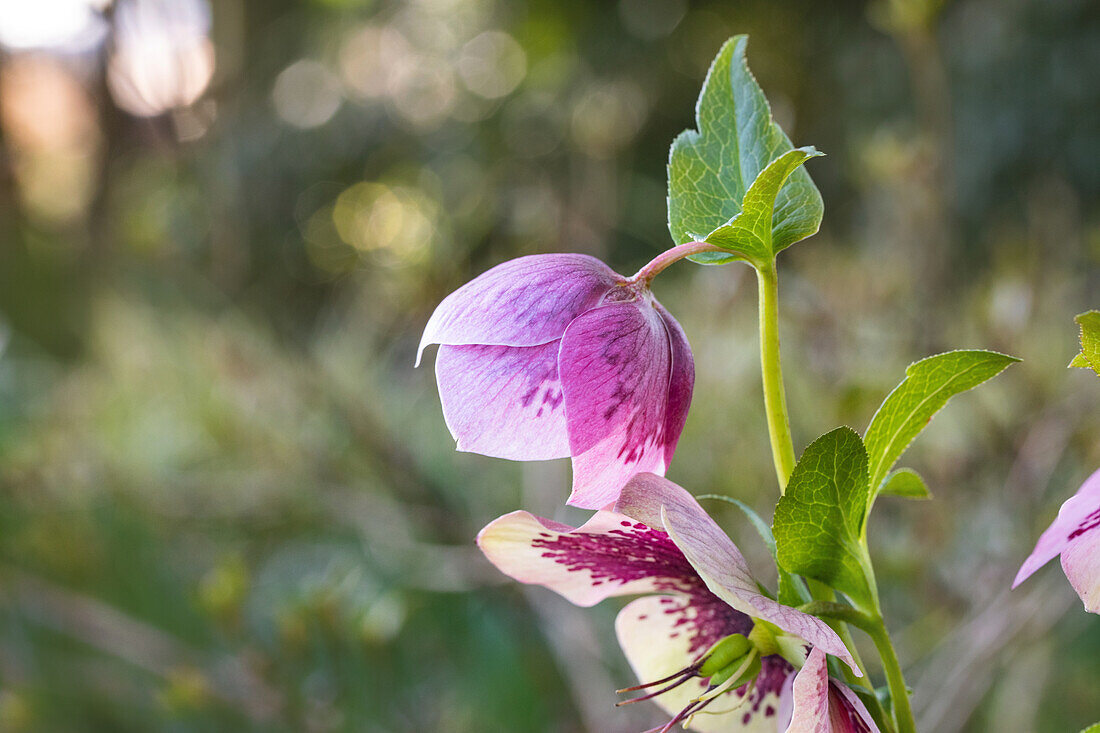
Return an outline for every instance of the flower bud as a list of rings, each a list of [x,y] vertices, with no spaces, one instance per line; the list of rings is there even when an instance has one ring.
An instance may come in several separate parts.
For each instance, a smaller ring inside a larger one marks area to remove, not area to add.
[[[752,645],[748,638],[741,634],[733,634],[718,641],[705,653],[703,661],[698,672],[701,677],[710,677],[724,670],[740,659],[752,649]]]
[[[723,686],[727,689],[734,689],[741,686],[754,679],[760,674],[762,667],[761,657],[753,652],[751,662],[746,665],[744,657],[739,658],[720,671],[711,676],[707,686],[713,688]],[[737,674],[737,679],[731,680],[733,674]]]

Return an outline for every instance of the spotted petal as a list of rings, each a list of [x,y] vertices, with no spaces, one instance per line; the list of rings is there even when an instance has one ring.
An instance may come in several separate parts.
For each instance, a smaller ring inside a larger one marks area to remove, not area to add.
[[[1096,548],[1100,538],[1100,469],[1087,479],[1076,494],[1063,504],[1056,519],[1041,536],[1034,550],[1021,567],[1013,583],[1013,589],[1024,581],[1040,567],[1057,555],[1062,554],[1062,564],[1067,576],[1085,603],[1087,609],[1093,612],[1100,610],[1100,562],[1097,558]]]
[[[573,490],[568,503],[583,508],[598,509],[615,501],[623,485],[637,472],[663,473],[666,467],[665,436],[671,362],[668,328],[645,295],[626,302],[613,303],[590,310],[570,323],[562,339],[559,362],[573,463]]]
[[[549,254],[522,257],[500,264],[467,283],[444,299],[433,313],[425,328],[417,354],[417,365],[424,350],[429,344],[533,346],[559,339],[573,319],[598,304],[609,289],[626,281],[596,258],[579,254]]]
[[[649,596],[632,601],[619,614],[616,621],[616,630],[620,645],[639,680],[645,681],[663,678],[685,667],[716,641],[732,633],[747,634],[753,623],[748,617],[733,609],[703,588],[702,594],[687,596]],[[688,728],[706,733],[729,731],[775,733],[779,694],[786,676],[793,670],[781,657],[767,657],[759,676],[751,689],[744,687],[726,693],[693,718]],[[707,680],[693,679],[652,699],[672,717],[706,689]]]
[[[520,510],[495,519],[479,533],[477,541],[483,553],[502,572],[523,583],[542,585],[553,590],[579,606],[591,606],[608,597],[655,592],[688,594],[705,590],[692,567],[664,532],[652,529],[624,515],[606,511],[597,512],[587,523],[576,529]]]
[[[664,435],[665,466],[670,463],[686,420],[692,396],[695,376],[693,356],[687,339],[680,325],[670,313],[658,302],[654,301],[653,305],[663,321],[669,335],[672,359],[665,420]]]
[[[445,421],[456,441],[458,450],[514,460],[543,460],[570,456],[564,403],[558,371],[559,340],[536,346],[520,347],[473,345],[440,347],[436,363],[436,374]]]
[[[1082,600],[1087,611],[1100,614],[1100,528],[1100,520],[1095,519],[1090,529],[1072,540],[1068,547],[1062,551],[1061,562],[1064,572],[1071,584]]]
[[[687,491],[667,479],[651,474],[638,474],[625,486],[614,510],[633,517],[651,527],[665,530],[714,594],[747,615],[767,621],[848,663],[856,674],[861,673],[837,633],[819,619],[779,603],[760,593],[742,554],[730,539]]]
[[[789,684],[789,688],[783,691],[784,713],[789,709],[792,716],[785,733],[880,733],[864,704],[846,686],[829,679],[825,655],[821,649],[815,648],[810,653],[805,664]]]

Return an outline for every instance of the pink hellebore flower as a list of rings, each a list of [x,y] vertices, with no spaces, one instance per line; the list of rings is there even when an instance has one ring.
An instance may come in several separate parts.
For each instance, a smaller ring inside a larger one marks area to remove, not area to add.
[[[622,486],[637,472],[665,473],[684,425],[694,383],[694,367],[690,347],[678,322],[653,298],[648,286],[653,273],[644,270],[633,278],[623,278],[594,257],[578,254],[550,254],[521,257],[494,267],[445,298],[432,315],[423,334],[416,362],[427,345],[440,343],[435,370],[445,419],[459,450],[515,460],[542,460],[572,456],[574,479],[569,504],[597,510],[615,501]]]
[[[797,674],[788,677],[781,693],[781,718],[791,720],[785,733],[880,733],[864,705],[847,686],[829,677],[825,654],[820,648],[814,648],[810,653],[805,664]]]
[[[638,677],[658,681],[627,690],[664,686],[638,699],[653,699],[674,718],[662,730],[681,722],[693,730],[706,731],[878,731],[864,707],[846,688],[828,680],[824,665],[826,651],[857,667],[837,634],[820,619],[783,605],[761,593],[738,549],[686,490],[661,477],[642,472],[626,484],[614,509],[599,511],[579,529],[519,511],[495,519],[477,536],[480,549],[501,571],[519,581],[548,587],[579,606],[590,606],[608,597],[645,594],[622,608],[615,625],[619,642]],[[749,635],[760,621],[776,644],[760,658],[755,646],[742,669],[760,669],[756,674],[733,689],[707,682],[699,672],[713,644],[734,634]],[[798,676],[784,655],[800,661],[808,645],[814,648]],[[851,725],[827,724],[830,720],[851,720]]]
[[[1089,477],[1075,494],[1063,504],[1056,519],[1041,536],[1034,550],[1021,567],[1011,587],[1016,587],[1055,556],[1060,555],[1063,569],[1067,578],[1082,600],[1087,611],[1100,614],[1100,469]]]

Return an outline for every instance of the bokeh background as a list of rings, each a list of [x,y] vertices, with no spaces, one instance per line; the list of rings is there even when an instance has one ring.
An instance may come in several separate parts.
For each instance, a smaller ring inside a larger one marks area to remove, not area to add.
[[[1100,5],[1090,0],[895,0],[874,2],[625,0],[599,3],[532,0],[0,0],[0,731],[636,731],[661,721],[655,708],[614,710],[614,689],[634,682],[613,641],[614,603],[580,611],[548,592],[507,583],[476,552],[471,539],[489,519],[520,506],[567,522],[568,463],[516,464],[456,452],[443,423],[430,367],[411,368],[420,330],[437,301],[472,276],[521,253],[591,252],[628,274],[666,246],[664,168],[669,141],[686,126],[709,61],[730,34],[751,33],[750,63],[792,139],[829,153],[808,165],[827,202],[822,233],[783,253],[781,335],[797,446],[842,423],[861,429],[911,360],[954,347],[998,348],[1026,361],[951,404],[905,457],[932,486],[935,502],[881,501],[870,531],[886,606],[924,731],[1074,731],[1100,718],[1100,619],[1086,614],[1054,565],[1011,594],[1007,584],[1058,506],[1100,462],[1100,380],[1065,366],[1075,353],[1074,314],[1100,303]],[[769,515],[776,496],[758,382],[754,282],[745,268],[681,264],[657,281],[657,294],[682,322],[697,354],[696,399],[670,476],[697,493],[729,492]],[[766,553],[742,518],[713,507],[766,579]]]

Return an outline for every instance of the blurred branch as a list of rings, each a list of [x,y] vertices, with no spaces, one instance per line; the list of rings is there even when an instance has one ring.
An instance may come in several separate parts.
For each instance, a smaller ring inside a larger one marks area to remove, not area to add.
[[[74,592],[22,571],[6,568],[3,574],[6,602],[28,621],[79,641],[107,655],[116,657],[158,677],[170,679],[186,668],[202,670],[209,683],[209,692],[220,701],[240,708],[255,722],[270,721],[283,705],[280,695],[255,674],[241,658],[229,655],[214,657],[201,653],[170,634],[129,616],[102,601]]]
[[[918,729],[948,733],[962,730],[993,684],[1001,667],[1017,653],[1048,632],[1071,606],[1074,598],[1063,578],[1051,574],[1032,581],[1028,588],[1012,592],[1005,583],[1003,590],[971,616],[969,620],[943,640],[916,680],[914,699],[918,706]]]

